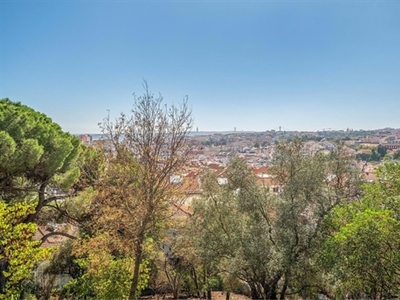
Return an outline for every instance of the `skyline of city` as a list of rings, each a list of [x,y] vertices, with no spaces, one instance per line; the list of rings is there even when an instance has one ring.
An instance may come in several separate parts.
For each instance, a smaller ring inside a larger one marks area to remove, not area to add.
[[[254,2],[210,1],[162,1],[148,2],[126,1],[115,2],[69,1],[56,2],[38,1],[1,1],[0,68],[0,98],[6,97],[22,103],[48,115],[66,131],[73,133],[100,133],[98,125],[109,112],[112,119],[122,112],[128,113],[134,101],[132,94],[141,95],[143,91],[143,79],[147,80],[151,91],[156,95],[160,92],[168,104],[181,102],[187,96],[195,119],[193,130],[206,131],[246,131],[265,131],[281,127],[289,131],[309,131],[359,129],[399,128],[400,88],[398,81],[400,77],[400,34],[400,2],[386,1],[380,2],[360,1],[352,2],[330,1],[258,1]]]

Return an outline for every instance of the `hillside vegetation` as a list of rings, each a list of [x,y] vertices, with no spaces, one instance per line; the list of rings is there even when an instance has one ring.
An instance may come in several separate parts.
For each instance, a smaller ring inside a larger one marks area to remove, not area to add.
[[[268,169],[275,189],[264,186],[243,159],[232,156],[222,174],[205,166],[199,177],[201,190],[189,204],[187,183],[179,179],[188,173],[191,149],[188,139],[193,122],[191,113],[186,100],[175,106],[166,107],[161,96],[155,98],[146,85],[144,94],[136,98],[131,112],[113,121],[106,118],[102,124],[103,138],[94,146],[83,146],[77,137],[65,132],[47,116],[22,104],[6,99],[0,100],[0,299],[137,299],[149,294],[168,295],[174,298],[212,298],[212,291],[223,291],[226,298],[239,294],[256,299],[316,299],[384,299],[400,297],[400,161],[388,158],[378,169],[374,183],[365,181],[354,153],[340,140],[328,151],[310,149],[303,138],[276,142]],[[47,244],[49,238],[60,237],[59,243]],[[34,234],[45,231],[38,239]]]

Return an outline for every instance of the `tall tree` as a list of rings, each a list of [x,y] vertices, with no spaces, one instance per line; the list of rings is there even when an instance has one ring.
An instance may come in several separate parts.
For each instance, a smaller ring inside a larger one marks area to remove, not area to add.
[[[62,131],[60,127],[45,115],[19,103],[12,102],[8,99],[1,99],[0,104],[0,150],[1,154],[0,167],[0,203],[7,208],[21,202],[21,210],[29,213],[20,215],[11,221],[15,228],[24,228],[25,236],[21,236],[21,243],[24,243],[25,237],[32,234],[31,230],[37,227],[31,222],[38,222],[41,212],[45,206],[51,203],[57,203],[56,200],[70,196],[72,183],[78,179],[79,175],[78,167],[74,165],[80,149],[79,144],[79,139],[72,135]],[[0,274],[0,280],[13,280],[6,275],[14,265],[6,263],[9,261],[16,262],[12,252],[3,251],[0,263],[2,270]],[[32,260],[37,250],[31,249]],[[38,243],[34,244],[29,244],[31,248],[38,247]],[[24,267],[33,266],[28,260]],[[23,210],[26,204],[29,210]],[[59,193],[53,193],[57,188]]]
[[[277,145],[270,173],[275,177],[276,183],[283,187],[282,191],[277,197],[276,211],[274,224],[275,240],[279,248],[284,249],[282,259],[282,278],[286,284],[282,287],[281,295],[284,295],[285,289],[290,289],[294,291],[305,291],[306,287],[314,287],[314,292],[326,293],[325,287],[317,285],[314,277],[310,280],[304,275],[314,252],[318,250],[323,239],[324,227],[325,220],[336,206],[340,205],[343,200],[350,201],[358,198],[361,179],[354,157],[343,144],[339,144],[328,154],[310,149],[307,145],[297,139],[289,143]],[[304,268],[299,271],[296,267],[302,268],[302,264]]]
[[[20,103],[13,102],[8,99],[1,99],[0,104],[0,149],[2,153],[2,158],[0,162],[0,185],[1,197],[3,201],[9,201],[28,196],[36,195],[37,204],[34,212],[27,216],[25,221],[30,222],[34,221],[43,207],[47,204],[60,198],[50,193],[50,188],[58,187],[62,180],[75,181],[71,177],[77,179],[79,175],[78,168],[73,165],[79,153],[79,139],[72,135],[62,131],[62,129],[48,117]]]
[[[98,222],[108,224],[110,232],[119,235],[119,239],[125,242],[127,249],[134,252],[134,268],[130,290],[129,299],[136,299],[140,274],[140,266],[145,255],[144,247],[146,240],[151,239],[156,242],[170,213],[170,203],[176,201],[179,195],[179,187],[170,176],[178,175],[188,158],[189,150],[187,138],[192,126],[191,112],[188,107],[187,100],[177,106],[173,105],[169,107],[163,104],[163,96],[155,97],[150,91],[145,81],[144,86],[145,91],[143,95],[135,98],[134,105],[130,115],[123,114],[113,122],[109,118],[105,119],[102,128],[105,137],[103,141],[108,161],[107,173],[102,183],[99,187],[99,193],[97,198]],[[112,211],[117,216],[118,222],[105,221]]]
[[[276,145],[274,157],[270,171],[276,184],[281,186],[279,194],[273,194],[263,187],[256,184],[256,179],[242,160],[233,160],[227,170],[228,185],[219,186],[214,175],[203,182],[204,193],[202,198],[194,202],[194,214],[193,219],[199,229],[197,233],[200,256],[213,262],[220,272],[232,275],[248,284],[253,299],[283,299],[287,291],[300,292],[310,285],[310,281],[304,279],[305,273],[300,270],[302,264],[310,260],[314,250],[318,249],[323,237],[324,219],[342,199],[354,199],[358,194],[357,186],[359,177],[352,158],[344,147],[339,146],[328,155],[321,152],[314,153],[300,139],[288,143]],[[323,287],[315,287],[319,292],[323,292]]]

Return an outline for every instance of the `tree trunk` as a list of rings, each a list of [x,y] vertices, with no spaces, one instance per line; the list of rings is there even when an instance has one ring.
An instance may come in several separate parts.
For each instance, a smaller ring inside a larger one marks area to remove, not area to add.
[[[226,292],[226,300],[230,300],[230,292]]]
[[[174,281],[175,281],[173,291],[173,295],[175,299],[178,299],[179,297],[179,290],[180,288],[179,277],[176,277]]]
[[[36,217],[39,212],[43,207],[45,203],[45,192],[47,184],[47,180],[46,182],[44,182],[40,185],[38,193],[38,203],[35,209],[35,212],[31,214],[30,214],[25,218],[24,222],[27,223],[35,221]]]
[[[212,300],[212,291],[210,288],[207,292],[207,298],[208,300]]]
[[[272,283],[264,286],[265,299],[272,300],[277,300],[277,285],[276,283]]]
[[[192,264],[191,266],[192,272],[195,285],[196,290],[196,294],[199,299],[200,297],[200,291],[198,282],[197,273],[194,266]]]
[[[251,292],[251,299],[259,299],[261,298],[256,287],[254,283],[250,283],[252,284],[249,284]]]
[[[135,300],[138,298],[137,289],[139,281],[140,271],[140,267],[142,260],[142,255],[143,249],[142,251],[143,238],[141,238],[137,243],[135,256],[134,267],[134,272],[131,284],[129,296],[129,300]]]
[[[180,279],[181,275],[177,269],[175,270],[175,274],[172,273],[174,273],[172,270],[171,275],[169,271],[168,270],[168,258],[165,259],[164,267],[165,273],[167,277],[168,281],[169,284],[173,292],[173,295],[174,299],[178,299],[180,286]]]
[[[284,283],[282,289],[280,293],[280,295],[279,299],[282,300],[285,298],[285,294],[288,286],[288,282],[287,275],[285,275]]]

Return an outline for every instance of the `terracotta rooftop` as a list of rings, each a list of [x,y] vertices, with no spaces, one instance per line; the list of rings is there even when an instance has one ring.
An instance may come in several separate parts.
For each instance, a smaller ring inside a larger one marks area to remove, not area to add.
[[[76,228],[70,225],[68,227],[65,225],[59,225],[57,229],[52,231],[47,228],[49,226],[44,226],[40,225],[42,226],[38,226],[38,229],[35,234],[33,238],[36,241],[40,241],[44,236],[49,235],[50,235],[41,245],[41,247],[49,247],[60,246],[65,240],[69,239],[69,237],[61,235],[62,233],[66,232],[65,233],[69,235],[73,235],[76,230]],[[56,234],[60,232],[61,234],[60,234]]]

